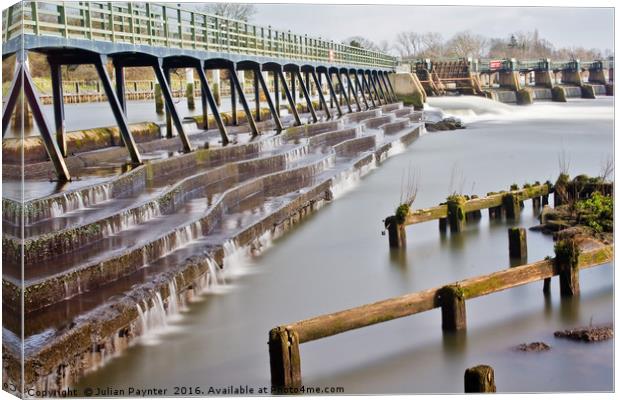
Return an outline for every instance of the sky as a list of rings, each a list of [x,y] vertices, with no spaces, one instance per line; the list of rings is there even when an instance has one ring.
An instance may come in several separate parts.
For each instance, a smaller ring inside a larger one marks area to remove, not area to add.
[[[353,5],[295,4],[256,4],[257,13],[252,19],[252,23],[298,33],[306,33],[310,36],[326,38],[341,41],[352,36],[363,36],[376,42],[383,40],[393,43],[399,31],[440,32],[446,40],[455,33],[467,30],[489,37],[509,37],[511,32],[539,30],[540,37],[547,39],[557,47],[578,47],[606,49],[614,49],[614,14],[612,8],[528,7],[427,6],[413,5]]]

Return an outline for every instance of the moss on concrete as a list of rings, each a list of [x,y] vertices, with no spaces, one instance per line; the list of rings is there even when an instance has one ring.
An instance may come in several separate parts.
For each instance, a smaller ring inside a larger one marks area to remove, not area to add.
[[[406,106],[413,106],[415,110],[422,110],[424,107],[424,97],[422,93],[418,92],[415,92],[410,95],[397,95],[397,99],[402,102]]]
[[[587,99],[595,99],[596,97],[593,86],[590,84],[582,84],[581,87],[581,97]]]
[[[521,89],[516,92],[517,104],[520,105],[528,105],[532,104],[534,99],[534,95],[532,90],[527,88],[525,89]]]
[[[560,86],[556,86],[552,88],[552,101],[557,102],[567,102],[566,92],[564,88]]]

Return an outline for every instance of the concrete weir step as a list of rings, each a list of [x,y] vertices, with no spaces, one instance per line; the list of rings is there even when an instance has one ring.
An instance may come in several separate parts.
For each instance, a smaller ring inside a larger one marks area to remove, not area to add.
[[[367,151],[372,143],[373,142],[366,138],[358,138],[362,140],[355,144],[356,136],[361,133],[360,127],[357,128],[349,128],[336,131],[321,133],[323,134],[314,135],[315,132],[308,132],[310,145],[328,145],[333,146],[346,141],[351,141],[348,146],[340,148],[340,150],[334,148],[333,150],[336,154],[347,155],[351,155],[356,144],[358,151]],[[123,262],[126,261],[131,261],[132,257],[130,256],[128,260],[126,253],[124,261],[118,260],[117,261],[104,259],[96,263],[99,270],[105,270],[110,269],[114,271],[115,280],[116,279],[123,274],[119,274],[118,266],[122,264],[130,264],[133,262]],[[67,285],[71,285],[64,279],[57,279],[65,275],[66,272],[59,271],[59,272],[51,276],[58,283],[62,282],[63,287],[56,288],[58,292],[67,292]],[[196,235],[194,231],[198,231],[202,228],[198,227],[192,227],[190,231],[186,230],[189,228],[179,228],[184,229],[187,235]],[[80,279],[78,285],[81,285],[83,290],[89,286],[85,283],[89,279],[85,274],[86,280]],[[319,131],[332,127],[337,125],[327,123],[315,130]],[[222,168],[220,172],[220,176],[226,175],[226,171],[230,171],[233,166],[228,166],[227,164],[226,168]],[[48,304],[53,304],[52,298],[48,298],[48,300],[43,302],[40,306],[44,306]],[[277,160],[276,164],[281,165],[283,157],[279,156],[272,159]],[[38,286],[41,284],[41,280],[34,280],[32,284]],[[72,271],[71,274],[76,274],[75,268],[68,268],[67,272]],[[94,234],[90,239],[99,240],[98,234]],[[140,266],[144,264],[144,257],[140,257]],[[46,296],[54,296],[49,293],[54,292],[54,290],[48,291],[47,292]],[[29,304],[35,304],[36,302],[29,298]],[[109,262],[113,262],[116,267],[111,264],[107,267],[103,264],[109,264]],[[69,292],[73,293],[73,288],[69,287],[68,293]],[[294,141],[300,138],[293,135]],[[79,250],[80,246],[79,243],[76,247],[78,252]],[[168,235],[163,235],[169,238],[172,237]],[[81,290],[78,286],[77,293]],[[237,165],[242,165],[245,163],[242,162]],[[172,239],[163,239],[169,241]],[[313,144],[312,141],[316,141]],[[342,150],[346,148],[346,151]],[[212,223],[215,221],[209,221]],[[53,244],[53,241],[49,242]],[[33,291],[29,291],[30,294]]]
[[[26,307],[30,317],[26,329],[27,341],[52,325],[56,333],[32,345],[24,361],[28,365],[38,364],[36,376],[29,378],[36,385],[52,381],[59,365],[68,365],[75,374],[92,367],[96,349],[105,348],[108,355],[123,350],[128,344],[122,345],[124,338],[141,335],[138,307],[144,312],[156,306],[161,299],[165,308],[169,307],[175,295],[175,304],[196,294],[200,287],[213,278],[213,262],[226,270],[225,243],[234,243],[238,246],[251,246],[266,232],[282,232],[332,198],[332,191],[341,179],[348,180],[347,174],[362,175],[376,162],[380,162],[418,137],[422,129],[422,124],[411,124],[400,131],[388,136],[381,135],[380,130],[366,130],[360,125],[331,125],[326,124],[308,132],[283,135],[282,143],[305,142],[309,147],[312,140],[330,150],[317,155],[312,152],[302,154],[293,168],[269,173],[258,172],[258,176],[234,185],[215,198],[207,212],[149,243],[144,243],[102,259],[99,263],[79,267],[28,285],[24,294]],[[20,288],[5,279],[3,297],[9,313],[17,305],[14,300],[21,297]],[[95,347],[77,339],[87,332],[96,336],[98,342]],[[62,309],[53,322],[40,319],[49,314],[41,310]],[[230,162],[209,170],[232,168]],[[64,352],[53,350],[60,348],[70,349]],[[363,118],[372,117],[368,112]],[[248,160],[249,169],[253,162]]]

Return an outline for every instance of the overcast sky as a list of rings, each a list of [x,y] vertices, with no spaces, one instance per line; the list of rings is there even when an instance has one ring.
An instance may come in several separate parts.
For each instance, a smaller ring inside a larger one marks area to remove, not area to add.
[[[275,28],[340,41],[351,36],[363,36],[375,41],[386,40],[392,44],[397,34],[402,31],[439,32],[446,39],[458,31],[470,30],[488,37],[508,37],[511,32],[538,30],[541,37],[548,39],[557,47],[579,46],[588,48],[613,49],[613,8],[509,7],[417,6],[395,5],[323,5],[301,4],[256,4],[257,12],[252,22],[261,25],[270,25]]]

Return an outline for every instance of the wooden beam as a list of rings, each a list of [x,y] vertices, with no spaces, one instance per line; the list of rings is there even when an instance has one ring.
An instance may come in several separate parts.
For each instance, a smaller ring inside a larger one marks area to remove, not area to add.
[[[555,264],[555,259],[548,259],[485,275],[456,282],[450,284],[365,305],[334,313],[311,318],[283,326],[287,330],[296,332],[300,343],[304,343],[356,329],[431,310],[442,306],[441,300],[438,296],[446,286],[457,288],[460,293],[460,297],[465,300],[478,297],[549,278],[558,275],[559,271]],[[583,269],[607,263],[613,260],[613,245],[599,247],[581,252],[579,258],[579,268]]]

